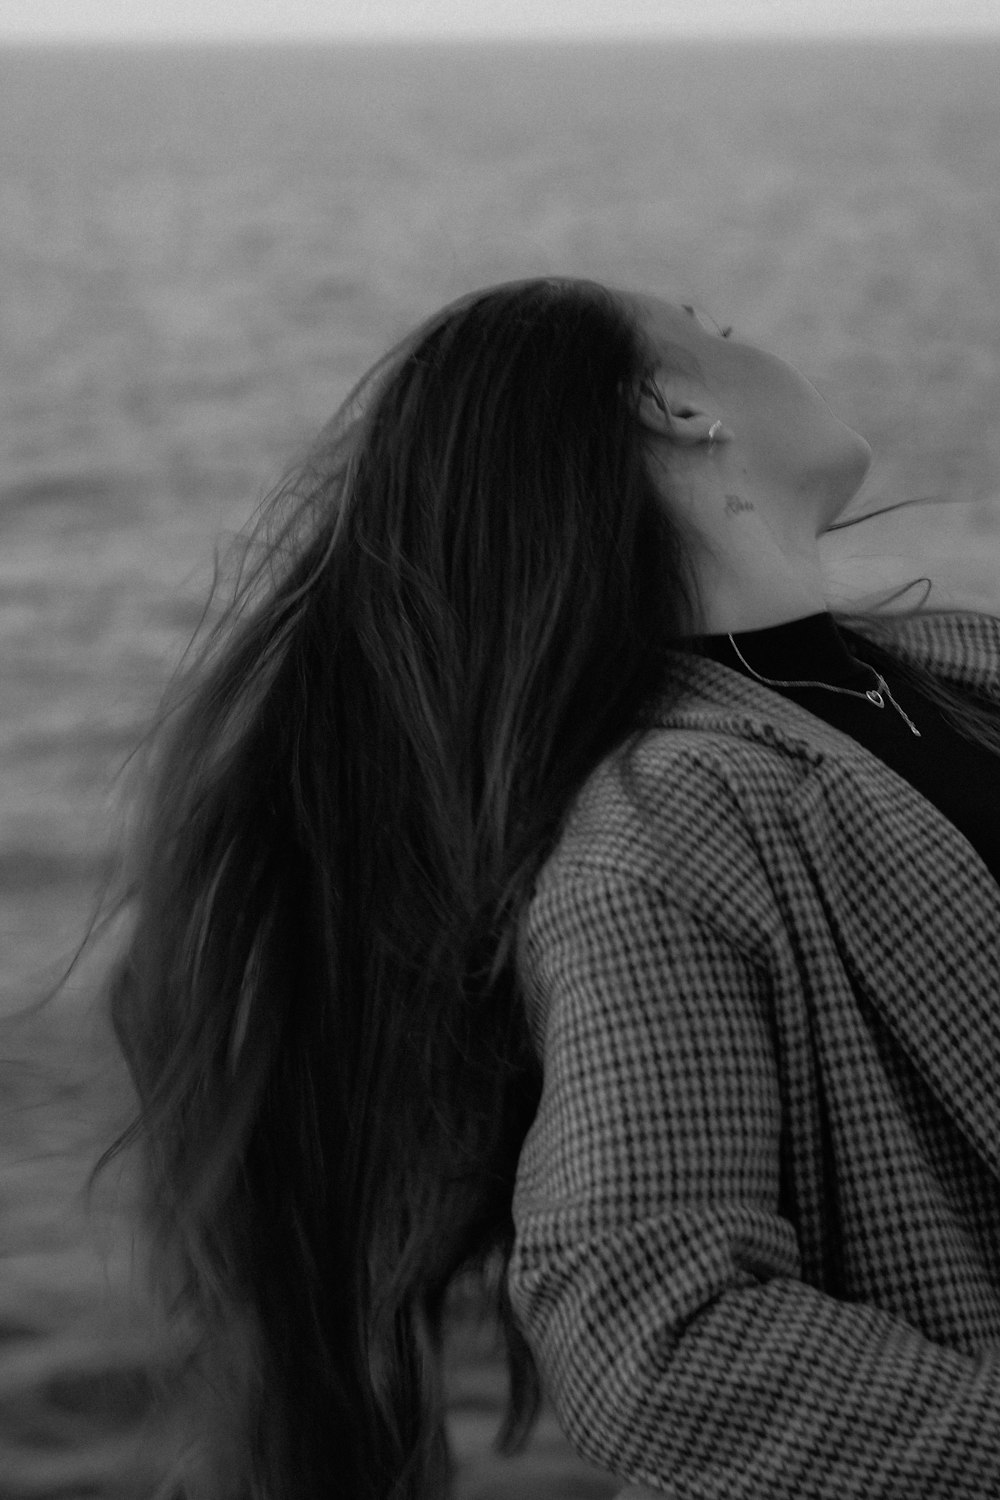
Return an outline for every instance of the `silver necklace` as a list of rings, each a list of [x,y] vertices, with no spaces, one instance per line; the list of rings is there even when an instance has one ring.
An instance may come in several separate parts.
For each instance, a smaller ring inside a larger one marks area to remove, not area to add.
[[[891,695],[884,677],[872,666],[868,664],[878,679],[878,688],[867,690],[863,693],[858,690],[853,690],[813,681],[798,681],[780,682],[762,677],[751,668],[736,645],[733,635],[729,634],[728,638],[744,666],[757,679],[769,685],[782,686],[816,686],[839,692],[866,698],[880,708],[884,707],[883,692],[887,697],[909,726],[914,735],[920,736],[920,732]]]

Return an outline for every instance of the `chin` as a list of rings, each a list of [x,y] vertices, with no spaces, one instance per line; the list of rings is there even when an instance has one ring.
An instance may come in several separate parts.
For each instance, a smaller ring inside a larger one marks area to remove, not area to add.
[[[842,459],[839,476],[842,504],[846,505],[861,487],[871,467],[873,460],[873,451],[871,445],[862,435],[848,428],[850,440]]]
[[[860,489],[870,469],[873,459],[873,452],[870,444],[859,434],[849,430],[851,442],[841,447],[834,463],[827,468],[825,488],[827,497],[817,531],[817,537],[822,535],[846,510]]]
[[[859,461],[861,465],[861,477],[864,478],[871,466],[873,459],[873,449],[867,439],[859,433],[855,433],[854,436],[856,440],[859,454]]]

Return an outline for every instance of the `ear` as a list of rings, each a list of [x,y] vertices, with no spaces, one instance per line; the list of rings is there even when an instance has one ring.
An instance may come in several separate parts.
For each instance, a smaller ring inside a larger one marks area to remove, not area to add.
[[[672,439],[674,434],[674,424],[662,386],[649,378],[640,388],[638,410],[640,424],[644,430],[658,437]]]
[[[641,388],[638,411],[640,423],[645,430],[658,437],[668,439],[675,447],[691,447],[701,444],[708,444],[710,431],[719,418],[719,413],[685,397],[672,401],[660,382],[649,382]],[[724,424],[715,433],[715,442],[731,441],[733,434]]]

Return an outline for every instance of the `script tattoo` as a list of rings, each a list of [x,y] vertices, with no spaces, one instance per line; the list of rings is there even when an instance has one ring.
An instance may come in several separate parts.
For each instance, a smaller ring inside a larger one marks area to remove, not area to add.
[[[725,498],[726,502],[725,510],[730,514],[735,514],[741,511],[751,511],[755,509],[753,503],[736,494],[727,494]]]

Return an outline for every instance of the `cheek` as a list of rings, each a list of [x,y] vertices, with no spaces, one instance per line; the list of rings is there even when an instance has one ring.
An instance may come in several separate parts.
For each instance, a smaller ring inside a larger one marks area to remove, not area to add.
[[[733,420],[738,414],[745,437],[765,447],[779,446],[787,448],[804,429],[811,430],[816,423],[816,408],[819,403],[818,394],[790,365],[763,351],[739,351],[745,356],[733,382]]]

